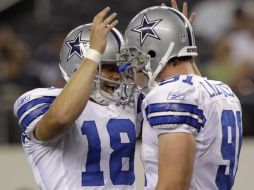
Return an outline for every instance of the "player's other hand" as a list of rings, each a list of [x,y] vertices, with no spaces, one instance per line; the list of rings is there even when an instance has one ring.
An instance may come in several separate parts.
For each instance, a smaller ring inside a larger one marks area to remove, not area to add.
[[[101,11],[94,17],[91,31],[90,36],[90,48],[95,50],[102,54],[104,53],[107,43],[107,35],[112,28],[118,24],[118,22],[116,19],[117,14],[115,13],[113,13],[108,16],[110,10],[109,6]]]
[[[196,16],[196,13],[194,12],[190,14],[192,15],[188,16],[188,7],[187,2],[184,2],[182,8],[182,13],[186,16],[184,17],[188,18],[188,19],[191,24],[194,20]],[[175,8],[173,9],[179,10],[176,0],[171,0],[171,6],[168,6],[173,8]],[[166,4],[164,3],[161,4],[162,6],[166,6]]]

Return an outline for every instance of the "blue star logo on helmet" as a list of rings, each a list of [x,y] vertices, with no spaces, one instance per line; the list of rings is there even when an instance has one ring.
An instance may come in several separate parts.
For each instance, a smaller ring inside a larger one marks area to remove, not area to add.
[[[141,46],[142,46],[148,36],[149,36],[156,39],[160,40],[160,38],[154,29],[156,25],[160,22],[161,22],[162,19],[150,21],[149,20],[146,15],[145,13],[144,16],[143,16],[141,25],[134,27],[136,28],[131,29],[131,31],[136,32],[138,32],[140,35],[140,42]]]
[[[90,41],[84,40],[81,39],[82,34],[82,30],[81,32],[79,32],[77,36],[76,36],[74,40],[70,40],[65,42],[70,49],[68,55],[67,61],[69,61],[70,58],[75,54],[81,58],[82,60],[83,58],[83,56],[82,51],[80,45],[83,44],[85,45]]]

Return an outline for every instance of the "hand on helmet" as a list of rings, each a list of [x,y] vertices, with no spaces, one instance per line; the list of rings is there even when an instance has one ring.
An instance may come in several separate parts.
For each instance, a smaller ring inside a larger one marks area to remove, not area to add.
[[[191,24],[194,20],[196,16],[196,13],[195,12],[191,13],[192,14],[188,17],[188,7],[187,2],[185,2],[183,3],[182,12],[186,18],[188,18],[188,19]],[[179,10],[176,0],[171,0],[171,6],[168,6],[173,8],[175,8],[173,9]],[[166,4],[164,3],[160,4],[163,6],[166,6]]]
[[[109,6],[101,11],[94,17],[93,22],[93,23],[90,35],[90,48],[95,50],[102,54],[104,53],[107,43],[107,35],[110,30],[119,23],[118,22],[116,19],[115,20],[117,14],[115,13],[110,14],[112,15],[107,16],[110,10]]]

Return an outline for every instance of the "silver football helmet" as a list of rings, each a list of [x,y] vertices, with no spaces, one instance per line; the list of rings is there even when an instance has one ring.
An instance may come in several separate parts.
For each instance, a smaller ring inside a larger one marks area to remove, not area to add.
[[[125,33],[125,47],[121,49],[121,53],[118,56],[118,62],[121,64],[120,69],[127,81],[128,80],[135,81],[135,71],[141,71],[149,77],[148,87],[152,87],[157,76],[159,74],[170,59],[178,57],[191,56],[197,56],[197,50],[192,27],[187,18],[180,12],[172,8],[164,6],[155,6],[146,9],[137,14],[130,22]]]
[[[101,63],[99,64],[94,83],[93,92],[92,90],[91,98],[98,103],[103,105],[107,105],[110,101],[115,101],[122,104],[126,104],[130,101],[132,90],[128,89],[127,85],[122,82],[124,81],[116,81],[105,78],[101,76],[101,72],[104,67],[108,69],[115,67],[114,70],[117,66],[116,54],[120,52],[120,48],[123,43],[123,38],[120,32],[115,28],[113,28],[108,35],[108,40],[107,44],[106,49],[101,59]],[[66,37],[62,45],[60,53],[60,69],[65,80],[68,81],[72,76],[86,56],[86,49],[89,48],[90,32],[92,24],[85,24],[77,27],[70,32]]]

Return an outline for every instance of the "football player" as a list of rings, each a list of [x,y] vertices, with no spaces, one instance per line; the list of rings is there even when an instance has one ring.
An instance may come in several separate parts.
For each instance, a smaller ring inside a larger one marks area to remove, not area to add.
[[[127,81],[131,80],[139,82],[135,74],[141,71],[148,77],[147,84],[142,89],[149,88],[149,92],[144,99],[142,105],[143,121],[142,144],[142,157],[144,164],[146,180],[145,190],[163,190],[167,189],[196,190],[228,190],[232,189],[238,165],[242,139],[242,114],[240,102],[229,86],[219,81],[210,80],[201,76],[193,59],[198,55],[193,30],[189,21],[182,13],[175,9],[164,6],[154,6],[146,9],[137,14],[130,22],[125,33],[126,48],[122,50],[121,61],[126,60],[121,66],[123,74]]]
[[[115,190],[122,189],[131,190],[135,189],[134,162],[134,156],[136,136],[136,129],[134,123],[134,113],[130,101],[131,91],[121,81],[121,76],[117,70],[116,55],[120,50],[123,40],[119,31],[114,27],[118,23],[115,12],[108,16],[110,9],[106,8],[95,16],[92,24],[79,26],[70,32],[66,37],[63,43],[60,55],[60,68],[65,78],[68,82],[63,89],[51,88],[41,88],[30,91],[22,95],[16,102],[14,106],[14,111],[22,130],[22,145],[34,172],[35,178],[41,190],[78,190],[85,189],[89,190],[106,189]]]

